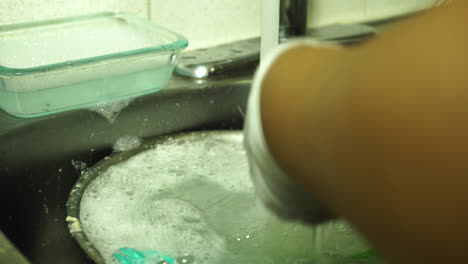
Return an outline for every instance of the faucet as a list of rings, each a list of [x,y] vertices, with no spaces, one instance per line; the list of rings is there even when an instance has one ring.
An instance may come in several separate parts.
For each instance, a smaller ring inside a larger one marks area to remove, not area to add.
[[[265,55],[279,44],[293,38],[310,35],[307,29],[308,5],[310,0],[263,0],[262,4],[261,39],[259,37],[232,42],[205,49],[190,51],[182,54],[176,67],[175,72],[180,75],[187,77],[198,79],[202,79],[246,69],[250,69],[255,68],[259,61],[263,59]],[[373,29],[359,25],[347,27],[341,26],[316,31],[315,36],[322,40],[332,40],[343,42],[347,41],[351,43],[365,38],[373,34]]]
[[[263,0],[262,5],[262,29],[261,38],[255,38],[233,42],[206,49],[197,50],[186,53],[181,56],[177,66],[175,72],[180,75],[193,78],[205,78],[231,71],[236,69],[243,68],[258,64],[260,56],[262,57],[281,42],[287,41],[288,39],[300,36],[305,36],[307,31],[307,12],[308,0]]]
[[[279,42],[283,42],[290,38],[301,36],[305,36],[307,31],[307,20],[308,0],[280,0],[279,17],[280,21],[279,32]]]
[[[307,12],[308,0],[263,0],[262,5],[262,21],[261,44],[261,56],[263,60],[266,55],[280,43],[292,38],[306,35],[307,27]]]

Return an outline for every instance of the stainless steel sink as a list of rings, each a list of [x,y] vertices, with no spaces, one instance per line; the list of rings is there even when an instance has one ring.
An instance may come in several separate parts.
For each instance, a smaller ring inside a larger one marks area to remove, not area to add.
[[[135,99],[118,116],[113,124],[97,113],[87,110],[78,110],[30,120],[14,118],[0,111],[0,191],[3,205],[0,228],[17,248],[33,263],[69,263],[92,263],[69,234],[66,222],[66,203],[70,190],[81,173],[71,163],[90,166],[112,153],[112,145],[122,136],[134,136],[145,139],[161,135],[186,131],[216,129],[241,129],[251,78],[249,73],[219,80],[198,81],[176,77],[171,81],[168,88],[157,93]]]

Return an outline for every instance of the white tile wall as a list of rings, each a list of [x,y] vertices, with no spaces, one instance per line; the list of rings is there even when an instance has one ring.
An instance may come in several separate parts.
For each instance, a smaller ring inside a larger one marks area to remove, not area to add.
[[[151,7],[151,11],[152,21],[170,28],[188,37],[189,41],[189,49],[192,49],[256,36],[260,36],[261,6],[261,0],[152,0]]]
[[[424,9],[443,2],[443,0],[309,0],[309,26],[316,26],[337,23],[359,22],[391,17],[408,13]]]
[[[190,44],[189,48],[197,48],[260,35],[261,0],[0,0],[0,24],[5,24],[29,21],[47,18],[62,17],[111,10],[119,10],[138,14],[146,17],[150,16],[152,21],[163,25],[183,34],[189,38]],[[357,22],[403,14],[428,7],[445,0],[309,0],[309,26],[315,26],[336,23]]]
[[[187,36],[190,42],[189,49],[197,48],[249,37],[260,35],[261,0],[151,0],[151,16],[153,21],[166,26]],[[339,23],[359,22],[405,14],[430,7],[445,0],[309,0],[309,26],[316,26]]]
[[[101,11],[118,10],[134,13],[146,16],[147,12],[147,0],[0,0],[0,24],[7,24],[52,18],[71,16],[97,12]]]

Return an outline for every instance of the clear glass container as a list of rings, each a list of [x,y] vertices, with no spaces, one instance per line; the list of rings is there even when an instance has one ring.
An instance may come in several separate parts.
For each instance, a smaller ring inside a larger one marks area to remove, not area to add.
[[[160,90],[166,85],[172,74],[179,52],[188,45],[187,39],[181,35],[159,26],[137,16],[118,12],[107,12],[92,15],[11,25],[0,26],[0,107],[10,114],[20,117],[35,117],[67,110],[81,108],[117,99],[123,99]]]

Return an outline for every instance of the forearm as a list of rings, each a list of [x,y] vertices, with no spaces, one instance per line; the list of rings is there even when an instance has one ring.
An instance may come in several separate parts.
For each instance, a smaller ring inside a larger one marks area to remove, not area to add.
[[[266,139],[274,156],[278,159],[279,163],[293,178],[301,178],[312,171],[324,167],[324,157],[321,149],[324,145],[324,137],[328,133],[323,131],[324,127],[323,120],[328,115],[332,116],[331,112],[326,113],[318,108],[326,108],[331,94],[330,83],[326,82],[336,69],[343,61],[343,55],[345,51],[334,47],[330,48],[315,48],[311,46],[304,46],[291,49],[279,58],[269,70],[264,79],[261,100],[262,121]],[[307,177],[307,181],[320,180],[322,179]],[[332,101],[330,107],[336,107],[336,103]],[[323,187],[324,182],[314,183]],[[321,153],[318,157],[317,152]]]
[[[422,17],[389,35],[355,50],[321,51],[311,48],[286,54],[277,61],[265,78],[262,99],[262,119],[265,135],[271,151],[282,168],[298,181],[304,184],[336,213],[344,216],[357,225],[384,254],[398,263],[465,263],[464,255],[468,234],[467,223],[468,186],[466,161],[468,146],[465,142],[468,127],[465,123],[468,100],[466,75],[468,38],[460,23],[465,22],[466,5],[457,8]]]

